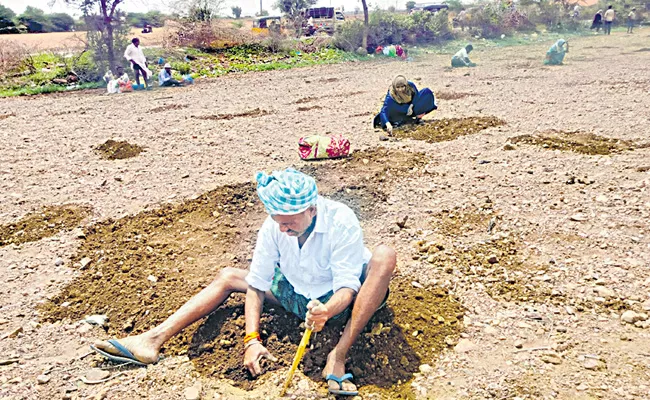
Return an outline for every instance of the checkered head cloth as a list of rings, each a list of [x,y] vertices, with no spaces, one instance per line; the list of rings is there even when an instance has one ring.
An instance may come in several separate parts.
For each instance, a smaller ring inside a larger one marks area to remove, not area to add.
[[[318,192],[315,180],[311,177],[292,168],[288,168],[283,171],[275,171],[270,175],[263,172],[258,172],[256,176],[257,184],[257,192],[260,199],[264,205],[267,212],[271,215],[292,215],[301,213],[317,202]]]

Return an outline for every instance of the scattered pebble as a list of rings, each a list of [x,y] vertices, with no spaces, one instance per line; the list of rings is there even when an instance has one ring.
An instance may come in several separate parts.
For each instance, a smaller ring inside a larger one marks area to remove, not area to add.
[[[455,347],[454,350],[459,353],[465,353],[473,350],[476,348],[476,344],[475,344],[468,339],[461,339]]]
[[[39,384],[45,384],[49,382],[51,378],[49,375],[40,375],[36,377],[38,385]]]
[[[55,261],[55,266],[60,266],[64,264],[64,262],[62,258],[57,258]]]
[[[621,319],[623,321],[627,323],[633,324],[639,321],[644,321],[648,319],[648,315],[644,313],[638,313],[629,309],[622,314]]]
[[[184,392],[184,396],[186,400],[198,400],[201,398],[200,391],[198,388],[194,387],[187,387]]]
[[[112,374],[108,371],[97,368],[93,368],[85,374],[85,378],[89,381],[94,381],[92,382],[104,380]]]

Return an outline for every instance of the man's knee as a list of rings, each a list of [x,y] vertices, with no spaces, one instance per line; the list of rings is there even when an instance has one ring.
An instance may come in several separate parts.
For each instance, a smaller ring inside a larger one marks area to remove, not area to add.
[[[242,285],[243,280],[244,282],[244,274],[241,272],[246,272],[239,269],[230,267],[225,267],[227,268],[222,269],[217,278],[213,281],[211,285],[215,285],[224,287],[230,290],[235,290]]]
[[[381,266],[382,273],[392,275],[395,269],[397,260],[396,252],[390,247],[386,245],[380,245],[373,250],[372,259],[377,266]]]

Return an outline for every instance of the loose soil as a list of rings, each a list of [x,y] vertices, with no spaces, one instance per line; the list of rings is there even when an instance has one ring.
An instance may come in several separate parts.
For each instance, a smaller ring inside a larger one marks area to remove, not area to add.
[[[363,94],[367,92],[363,91],[352,91],[354,92],[340,93],[335,94],[320,96],[316,96],[318,97],[312,96],[304,97],[292,103],[295,104],[302,104],[318,100],[330,98],[344,97],[348,97]]]
[[[96,151],[99,153],[101,158],[109,160],[125,159],[135,157],[141,153],[144,149],[138,145],[131,144],[126,141],[117,141],[110,139],[104,143],[96,147]]]
[[[590,155],[608,155],[634,149],[635,146],[633,142],[626,140],[607,138],[593,134],[578,131],[570,132],[552,130],[536,135],[523,135],[512,138],[509,141],[516,144],[530,144],[540,146],[547,149],[555,150],[568,151]]]
[[[92,314],[109,315],[108,335],[119,337],[143,332],[160,323],[194,294],[209,284],[224,266],[247,269],[256,233],[266,216],[252,183],[220,187],[197,198],[177,205],[169,205],[115,221],[111,220],[89,227],[73,263],[87,256],[92,261],[82,274],[41,310],[45,321],[54,321],[66,318],[77,320]],[[407,276],[394,281],[388,309],[380,311],[368,328],[374,331],[365,335],[354,348],[350,367],[360,384],[392,389],[395,393],[408,393],[408,386],[399,386],[410,380],[420,364],[428,362],[445,347],[445,337],[456,338],[461,328],[458,318],[462,315],[462,308],[441,289],[426,290],[412,286]],[[353,154],[347,159],[325,161],[302,166],[318,180],[321,193],[350,205],[363,219],[382,209],[382,200],[387,198],[385,190],[398,179],[427,164],[423,154],[378,148]],[[240,353],[243,328],[243,300],[241,296],[231,299],[205,321],[197,323],[169,342],[163,350],[169,355],[189,354],[201,373],[233,380],[233,384],[250,389],[255,385],[241,365]],[[270,350],[283,361],[266,367],[270,372],[290,363],[301,335],[298,319],[278,310],[267,310],[262,319],[265,338]],[[316,381],[341,326],[330,328],[314,340],[314,348],[304,359],[305,372]]]
[[[438,120],[426,121],[418,125],[407,125],[402,129],[394,131],[396,136],[402,138],[408,138],[425,141],[431,143],[453,140],[462,136],[475,134],[485,129],[505,125],[505,122],[495,117],[471,117],[467,118],[446,118]]]
[[[24,243],[36,241],[56,234],[61,231],[68,231],[79,226],[82,220],[89,216],[91,209],[88,207],[70,204],[59,206],[49,206],[40,211],[28,214],[15,223],[0,226],[0,247],[12,244],[18,245]]]
[[[206,120],[230,120],[236,118],[253,118],[260,117],[272,114],[271,112],[257,108],[255,109],[239,113],[231,114],[216,115],[194,116],[194,118]]]
[[[167,105],[161,106],[151,109],[150,112],[158,113],[156,112],[162,112],[174,110],[178,110],[183,109],[189,107],[189,105],[183,104],[171,104]]]
[[[465,98],[470,96],[474,96],[477,95],[473,93],[453,92],[442,91],[435,94],[436,99],[443,100],[455,100]]]
[[[362,393],[384,389],[389,398],[412,398],[407,383],[421,364],[431,362],[448,344],[457,341],[462,325],[463,307],[445,291],[439,288],[421,288],[413,286],[407,277],[396,277],[391,285],[387,306],[377,312],[351,350],[346,368],[353,373],[356,383],[363,385]],[[243,353],[243,337],[245,322],[243,304],[243,294],[232,299],[209,317],[193,336],[188,354],[200,372],[207,375],[231,380],[234,385],[251,390],[256,384],[242,365],[240,357],[232,357]],[[261,330],[265,346],[281,361],[277,363],[265,362],[267,372],[290,366],[304,329],[299,318],[285,312],[279,307],[266,308],[261,321]],[[328,353],[333,349],[343,328],[342,324],[331,324],[311,340],[309,349],[303,358],[301,370],[314,381],[322,381],[321,375]]]

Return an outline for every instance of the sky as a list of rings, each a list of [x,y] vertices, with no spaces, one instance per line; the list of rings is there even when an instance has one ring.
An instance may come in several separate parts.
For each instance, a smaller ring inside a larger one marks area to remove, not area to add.
[[[47,13],[60,12],[66,12],[72,15],[79,16],[79,11],[74,8],[66,6],[64,0],[56,0],[51,8],[50,5],[52,0],[0,0],[0,4],[10,8],[17,14],[22,13],[28,5],[42,9]],[[163,12],[169,11],[168,7],[164,4],[169,0],[125,0],[122,9],[128,12],[145,12],[151,10],[159,10]],[[230,7],[238,5],[242,7],[243,15],[252,15],[259,10],[260,0],[226,0],[226,11],[229,11]],[[319,0],[318,5],[323,6],[344,7],[346,11],[352,11],[357,7],[361,7],[361,0]],[[406,0],[371,0],[368,2],[370,7],[377,5],[382,8],[386,8],[391,5],[401,9],[405,8]],[[277,0],[262,0],[263,7],[273,15],[279,14],[277,10],[270,9],[272,5]]]

